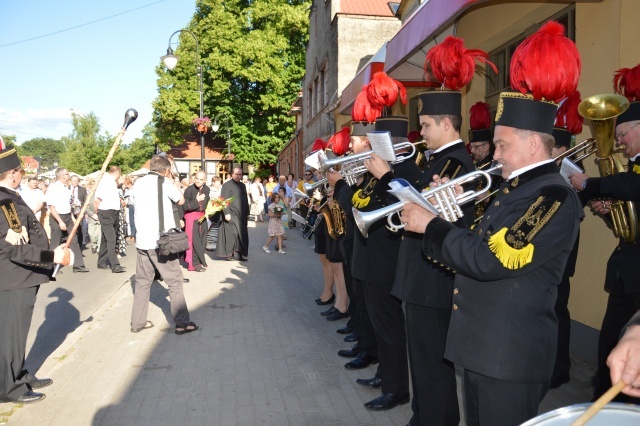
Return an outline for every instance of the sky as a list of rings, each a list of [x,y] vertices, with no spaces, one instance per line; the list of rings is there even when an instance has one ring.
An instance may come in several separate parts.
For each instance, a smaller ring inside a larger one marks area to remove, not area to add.
[[[71,112],[86,114],[93,112],[99,119],[102,133],[118,134],[123,124],[125,111],[131,107],[139,112],[138,120],[130,125],[122,141],[126,144],[141,136],[143,127],[151,121],[152,102],[157,95],[157,77],[154,69],[161,63],[159,58],[166,53],[169,39],[173,32],[186,27],[195,11],[195,0],[65,0],[61,1],[41,0],[24,0],[18,1],[0,0],[0,135],[15,135],[19,144],[36,137],[59,139],[72,133]],[[171,42],[174,51],[180,38],[176,33]]]

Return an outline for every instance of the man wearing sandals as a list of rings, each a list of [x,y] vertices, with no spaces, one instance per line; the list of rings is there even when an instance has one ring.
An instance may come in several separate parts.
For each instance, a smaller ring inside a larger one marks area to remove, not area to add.
[[[131,332],[135,333],[153,327],[153,323],[147,320],[150,293],[150,289],[154,279],[156,268],[169,288],[170,304],[171,313],[176,325],[175,333],[179,335],[197,330],[198,326],[190,321],[190,317],[183,292],[183,276],[177,253],[166,256],[158,254],[157,241],[159,237],[159,220],[158,179],[163,179],[162,188],[163,232],[176,227],[176,222],[173,211],[172,202],[182,206],[185,201],[181,191],[174,186],[170,176],[171,164],[168,158],[157,154],[151,160],[149,174],[139,179],[135,183],[130,196],[135,206],[135,214],[134,218],[137,225],[136,247],[137,253],[135,290],[131,321]]]

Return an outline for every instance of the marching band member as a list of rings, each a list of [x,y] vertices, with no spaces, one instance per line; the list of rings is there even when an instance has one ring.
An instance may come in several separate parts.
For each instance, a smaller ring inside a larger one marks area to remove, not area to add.
[[[575,44],[563,36],[564,27],[550,20],[516,49],[511,62],[511,85],[514,91],[501,93],[496,116],[494,159],[502,165],[502,176],[506,179],[482,220],[474,230],[459,228],[414,204],[406,205],[400,217],[407,230],[423,234],[422,249],[427,257],[456,270],[451,317],[444,356],[463,369],[467,425],[517,425],[535,416],[549,385],[555,357],[557,325],[554,310],[558,285],[578,232],[582,209],[576,193],[563,179],[551,157],[553,125],[558,102],[576,90],[580,69],[580,60]],[[540,81],[540,75],[558,78],[554,81]],[[557,73],[541,72],[553,68]]]
[[[632,101],[627,111],[617,117],[615,138],[618,145],[622,147],[624,156],[630,159],[627,173],[612,174],[606,177],[594,178],[578,173],[570,177],[572,185],[588,200],[607,198],[617,200],[634,201],[637,209],[640,191],[640,101],[640,65],[630,69],[626,68],[617,71],[614,80],[614,86],[617,92]],[[607,357],[615,345],[624,326],[640,307],[640,277],[637,273],[636,262],[640,255],[640,246],[637,242],[631,243],[621,238],[618,245],[608,260],[606,273],[605,288],[609,293],[607,307],[599,335],[597,385],[594,394],[594,400],[611,387],[609,370],[606,364]],[[611,213],[607,202],[596,201],[591,204],[597,212],[605,216]],[[617,400],[626,400],[621,395]]]

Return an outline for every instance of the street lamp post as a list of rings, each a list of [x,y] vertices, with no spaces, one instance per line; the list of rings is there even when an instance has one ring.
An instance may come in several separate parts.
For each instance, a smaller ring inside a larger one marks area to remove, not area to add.
[[[203,112],[203,82],[202,67],[200,62],[199,49],[199,44],[198,39],[195,34],[188,30],[176,30],[170,37],[167,52],[167,54],[161,57],[161,59],[169,70],[173,70],[177,64],[178,58],[171,47],[171,41],[174,35],[181,32],[185,32],[189,34],[194,38],[196,45],[196,49],[195,53],[197,74],[199,85],[199,118],[202,119],[204,115]],[[205,145],[204,132],[200,131],[201,159],[201,171],[206,173],[205,166]]]
[[[225,126],[227,133],[227,148],[228,152],[227,156],[228,162],[228,168],[230,174],[232,170],[232,160],[231,145],[230,132],[228,116],[224,113],[225,122]],[[214,122],[212,128],[213,132],[217,133],[220,127],[217,121],[217,117],[214,117]]]

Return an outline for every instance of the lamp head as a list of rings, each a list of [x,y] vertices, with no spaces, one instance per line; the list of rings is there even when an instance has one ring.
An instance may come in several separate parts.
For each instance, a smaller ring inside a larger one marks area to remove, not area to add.
[[[174,52],[170,46],[169,46],[167,50],[167,54],[163,56],[160,58],[164,63],[167,68],[172,71],[176,66],[178,61],[178,57],[174,54]]]
[[[217,132],[219,129],[219,124],[217,122],[217,118],[214,117],[214,122],[212,126],[212,128],[213,132]]]

